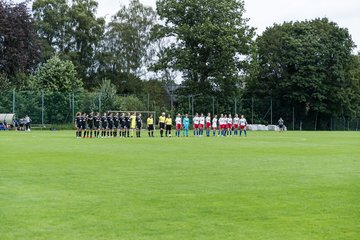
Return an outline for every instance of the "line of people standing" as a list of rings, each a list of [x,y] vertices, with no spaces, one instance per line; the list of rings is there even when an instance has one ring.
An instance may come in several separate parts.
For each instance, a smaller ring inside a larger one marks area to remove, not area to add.
[[[193,122],[193,126],[194,136],[204,136],[204,130],[207,137],[210,137],[212,131],[212,136],[242,136],[243,131],[245,136],[247,136],[247,122],[243,114],[239,117],[236,113],[233,119],[231,114],[227,115],[221,114],[219,118],[216,114],[212,119],[209,112],[206,117],[201,112],[200,116],[197,112],[192,120]],[[176,129],[176,136],[180,138],[181,133],[181,129],[183,133],[182,136],[187,137],[189,136],[190,119],[187,113],[182,119],[181,114],[177,114],[175,119]],[[164,129],[165,131],[165,137],[171,137],[172,123],[172,119],[170,113],[166,118],[165,113],[163,113],[159,118],[160,137],[164,137]]]
[[[134,133],[137,137],[141,137],[141,131],[143,127],[142,117],[141,113],[138,114],[135,112],[131,114],[129,113],[106,113],[102,114],[90,112],[89,114],[78,112],[75,119],[76,137],[79,138],[105,138],[120,137],[125,138],[134,137]],[[246,136],[247,134],[246,130],[247,122],[243,114],[239,119],[238,113],[232,118],[231,114],[227,115],[222,114],[218,117],[216,114],[212,119],[209,112],[205,118],[204,114],[200,114],[196,113],[192,120],[193,126],[194,136],[198,137],[206,135],[209,138],[212,130],[212,136],[242,136],[242,132]],[[176,136],[180,138],[182,130],[182,136],[189,137],[190,121],[189,114],[185,114],[183,118],[181,114],[177,114],[175,120],[176,132]],[[166,116],[163,112],[159,119],[160,137],[164,137],[164,131],[166,137],[171,137],[173,122],[170,114]],[[155,123],[153,115],[149,115],[146,122],[149,137],[154,137],[154,127]]]
[[[137,114],[135,111],[133,114],[127,113],[128,114],[122,113],[105,113],[101,116],[100,113],[94,113],[92,112],[88,114],[84,113],[78,112],[75,119],[76,137],[79,138],[93,138],[122,137],[134,137],[134,132],[137,138],[141,136],[141,130],[143,126],[142,121],[142,117],[141,113]]]

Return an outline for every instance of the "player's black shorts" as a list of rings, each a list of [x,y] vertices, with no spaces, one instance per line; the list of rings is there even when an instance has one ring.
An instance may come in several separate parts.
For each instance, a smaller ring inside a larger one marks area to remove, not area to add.
[[[81,124],[81,128],[82,130],[86,130],[86,125],[85,124]]]
[[[165,123],[160,123],[160,129],[165,129]]]
[[[279,125],[279,128],[282,129],[283,127],[283,125]]]
[[[99,124],[94,124],[94,129],[97,129],[95,130],[99,129]]]
[[[148,129],[149,131],[153,131],[154,129],[154,125],[152,124],[153,125],[148,125]]]
[[[169,131],[171,130],[172,126],[173,125],[166,125],[166,130]]]
[[[92,130],[94,128],[93,125],[94,124],[88,124],[88,129]]]
[[[119,128],[119,124],[115,122],[114,125],[114,129],[118,129]]]
[[[81,124],[77,123],[79,124],[76,125],[77,129],[81,129]],[[20,126],[21,128],[21,125]]]
[[[108,129],[112,130],[113,128],[113,124],[111,123],[108,124]]]
[[[107,129],[107,124],[102,124],[102,129]]]
[[[130,129],[130,124],[126,124],[125,128],[126,126],[126,129]]]

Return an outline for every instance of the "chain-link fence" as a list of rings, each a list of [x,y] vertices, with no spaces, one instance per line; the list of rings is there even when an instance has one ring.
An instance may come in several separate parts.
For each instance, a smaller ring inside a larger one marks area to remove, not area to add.
[[[340,117],[328,117],[320,116],[315,112],[310,111],[306,113],[306,108],[291,105],[287,103],[282,103],[280,100],[269,97],[261,98],[249,97],[251,98],[225,98],[207,97],[192,95],[179,97],[177,99],[175,109],[180,113],[188,113],[192,116],[198,113],[211,113],[212,115],[219,114],[233,114],[245,115],[249,124],[277,125],[280,117],[285,121],[285,124],[289,130],[330,130],[353,131],[358,131],[359,129],[360,118]]]
[[[29,114],[33,124],[40,124],[44,125],[51,124],[69,124],[73,123],[77,112],[106,112],[110,110],[127,111],[169,111],[168,97],[158,97],[150,94],[134,95],[117,95],[111,96],[104,94],[93,92],[78,92],[66,93],[54,92],[14,91],[1,92],[0,99],[0,113],[15,113],[18,120]]]
[[[123,95],[109,96],[103,93],[89,92],[77,92],[67,93],[35,91],[14,91],[1,92],[0,101],[0,113],[15,113],[18,119],[22,118],[29,114],[33,124],[52,125],[57,124],[73,124],[76,112],[106,112],[110,110],[125,111],[150,111],[159,113],[164,112],[171,113],[173,117],[178,113],[183,114],[188,113],[191,117],[197,113],[211,113],[213,117],[216,114],[244,114],[249,124],[277,124],[280,117],[284,119],[286,127],[290,130],[351,130],[355,131],[359,130],[360,118],[338,117],[324,117],[312,112],[304,114],[304,110],[300,107],[287,104],[283,104],[276,99],[270,98],[226,98],[206,97],[198,95],[178,96],[171,95],[167,96],[152,93],[132,95]]]

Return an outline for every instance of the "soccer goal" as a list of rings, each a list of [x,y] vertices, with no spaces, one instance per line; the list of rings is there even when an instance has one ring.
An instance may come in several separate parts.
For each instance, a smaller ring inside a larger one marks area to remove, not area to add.
[[[154,130],[156,127],[156,121],[157,123],[156,115],[156,111],[135,111],[136,110],[130,111],[125,111],[113,110],[109,110],[111,111],[107,111],[107,113],[111,113],[115,114],[117,113],[122,114],[122,113],[126,114],[128,113],[133,114],[135,112],[138,114],[141,113],[142,117],[143,126],[146,126],[146,122],[147,118],[151,115],[153,115],[154,123]]]

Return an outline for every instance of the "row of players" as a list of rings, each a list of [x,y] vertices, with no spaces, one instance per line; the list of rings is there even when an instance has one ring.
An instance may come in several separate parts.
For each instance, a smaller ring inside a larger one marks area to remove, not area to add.
[[[246,137],[246,130],[247,122],[243,114],[240,119],[237,113],[233,119],[231,114],[227,115],[221,114],[219,118],[216,114],[212,119],[209,112],[206,117],[202,114],[196,113],[193,119],[194,136],[203,136],[205,131],[207,137],[210,137],[211,129],[213,136],[232,136],[232,135],[236,136],[240,133],[241,137],[243,130]],[[187,113],[183,119],[179,113],[175,119],[176,127],[176,136],[180,138],[180,131],[183,130],[183,136],[188,137],[189,133],[190,120]],[[165,122],[166,136],[171,136],[171,129],[172,121],[169,114],[168,118],[165,118],[165,112],[159,117],[160,133],[160,137],[164,136],[163,135],[164,124]]]
[[[102,116],[98,113],[95,114],[91,113],[89,114],[78,112],[75,119],[76,137],[98,137],[101,131],[101,138],[110,137],[133,137],[135,132],[137,137],[141,137],[141,129],[143,128],[142,117],[141,113],[137,114],[134,112],[133,114],[105,113]],[[219,118],[216,114],[212,119],[210,112],[206,117],[202,114],[196,113],[192,121],[193,121],[194,136],[203,136],[205,131],[208,138],[212,129],[213,136],[237,136],[239,132],[241,137],[243,130],[246,137],[246,128],[247,122],[243,114],[240,119],[237,113],[233,119],[230,113],[227,117],[227,115],[221,114]],[[180,138],[180,131],[183,130],[183,136],[189,137],[190,120],[187,113],[183,118],[179,113],[175,118],[176,130],[176,136]],[[171,137],[171,133],[173,122],[170,114],[166,117],[164,112],[159,118],[160,137],[164,137],[164,129],[165,131],[165,136]],[[150,115],[147,120],[148,137],[154,137],[154,122],[153,115]]]
[[[98,138],[101,132],[101,138],[110,137],[118,137],[116,136],[125,137],[133,137],[134,131],[136,129],[136,136],[140,137],[142,126],[142,118],[141,113],[137,115],[135,111],[132,115],[130,113],[124,114],[123,112],[120,116],[119,112],[115,114],[111,113],[100,115],[100,113],[93,114],[93,112],[89,114],[78,112],[75,119],[76,137],[80,138],[81,137],[96,137]]]

